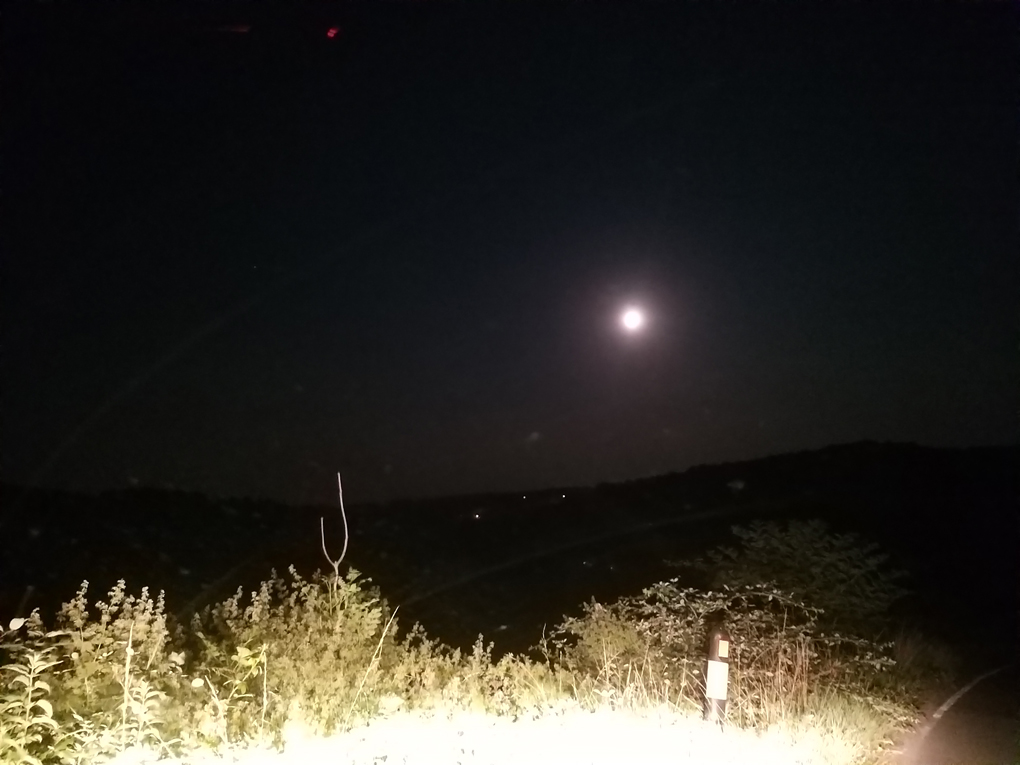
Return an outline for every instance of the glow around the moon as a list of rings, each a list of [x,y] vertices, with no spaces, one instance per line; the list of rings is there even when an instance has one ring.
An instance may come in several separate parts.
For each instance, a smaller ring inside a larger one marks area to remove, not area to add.
[[[643,312],[637,308],[632,307],[626,309],[621,315],[620,321],[623,327],[628,331],[633,332],[638,330],[645,324],[645,318]]]

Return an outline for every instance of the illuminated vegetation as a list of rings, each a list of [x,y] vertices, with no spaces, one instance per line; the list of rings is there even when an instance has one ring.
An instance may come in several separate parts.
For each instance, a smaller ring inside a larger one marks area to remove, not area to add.
[[[768,761],[766,750],[778,752],[776,762],[878,762],[892,735],[914,723],[919,702],[934,677],[951,680],[952,663],[916,635],[883,640],[880,633],[836,631],[847,624],[874,627],[899,591],[870,548],[860,548],[854,538],[831,536],[818,524],[792,524],[787,530],[765,524],[737,530],[745,550],[720,550],[690,565],[712,573],[712,589],[684,587],[679,578],[654,584],[639,594],[605,605],[592,601],[545,635],[531,657],[509,654],[495,662],[481,635],[470,654],[440,644],[415,623],[400,639],[396,613],[366,577],[331,560],[332,571],[303,579],[292,567],[285,578],[274,573],[246,598],[242,591],[194,616],[188,625],[176,624],[164,613],[163,596],[127,595],[123,581],[90,607],[86,582],[48,630],[37,613],[14,621],[0,639],[3,685],[0,701],[0,761],[18,763],[86,763],[141,756],[196,760],[197,752],[293,752],[309,741],[334,741],[333,761],[346,747],[354,758],[354,734],[400,724],[405,739],[412,719],[434,734],[455,716],[473,716],[480,741],[500,735],[484,718],[534,732],[542,720],[558,720],[559,735],[528,755],[534,761],[565,761],[550,741],[584,743],[599,732],[585,732],[596,718],[603,733],[617,724],[633,755],[654,740],[646,720],[669,717],[670,762],[700,761],[709,745],[715,762],[728,761],[720,753],[733,746],[733,761]],[[708,741],[710,726],[700,721],[706,632],[722,618],[732,639],[727,735]],[[498,745],[505,750],[537,737],[531,732]],[[834,598],[825,576],[838,577],[841,596]],[[385,749],[368,758],[343,761],[382,762]],[[798,557],[812,561],[809,570],[793,565]],[[424,742],[417,743],[418,762],[424,762]]]

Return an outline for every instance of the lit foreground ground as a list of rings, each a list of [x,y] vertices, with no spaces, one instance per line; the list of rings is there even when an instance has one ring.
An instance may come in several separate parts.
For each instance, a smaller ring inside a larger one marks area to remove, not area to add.
[[[639,765],[703,763],[723,765],[846,765],[856,760],[852,744],[810,728],[775,729],[762,734],[717,727],[695,716],[689,717],[664,709],[639,712],[608,708],[593,712],[566,705],[537,718],[516,720],[467,711],[393,713],[347,733],[325,738],[304,735],[296,726],[287,731],[285,752],[253,748],[226,753],[193,755],[183,763],[237,763],[241,765],[307,765],[313,762],[334,765],[540,765]],[[114,761],[119,765],[149,762],[141,752],[126,752]]]

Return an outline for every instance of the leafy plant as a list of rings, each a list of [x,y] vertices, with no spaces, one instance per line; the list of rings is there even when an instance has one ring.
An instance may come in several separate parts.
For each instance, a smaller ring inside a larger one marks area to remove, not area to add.
[[[74,598],[62,606],[57,616],[57,630],[68,636],[65,645],[65,662],[61,672],[60,706],[65,709],[86,710],[97,722],[115,728],[121,713],[125,685],[131,682],[122,670],[128,666],[130,675],[144,680],[151,686],[163,691],[176,688],[182,662],[173,660],[171,632],[167,622],[163,592],[154,601],[144,586],[137,597],[126,593],[126,583],[121,579],[109,592],[107,601],[98,601],[93,608],[99,619],[93,618],[87,598],[88,581],[83,582]]]
[[[118,680],[121,687],[121,698],[117,708],[119,718],[112,720],[102,712],[94,713],[87,717],[73,710],[72,715],[77,724],[73,733],[76,744],[74,762],[97,762],[116,753],[122,753],[134,747],[161,753],[168,752],[177,740],[165,741],[160,729],[162,722],[161,713],[168,694],[158,690],[142,677],[135,677],[132,668],[135,651],[133,647],[133,636],[130,631],[125,649],[125,662]]]
[[[54,717],[52,703],[45,697],[51,692],[51,685],[45,678],[49,670],[58,665],[60,660],[52,657],[55,650],[51,647],[41,650],[29,649],[24,652],[21,662],[7,664],[0,668],[0,675],[6,689],[0,696],[0,761],[7,763],[23,763],[27,765],[42,765],[44,754],[70,751],[68,736],[62,734]],[[9,626],[12,633],[18,630],[25,624],[25,619],[13,619]]]
[[[216,672],[221,678],[223,687],[219,690],[209,677],[197,678],[192,682],[195,688],[206,687],[210,693],[215,716],[217,739],[226,742],[243,738],[248,732],[248,705],[256,698],[252,690],[256,678],[262,679],[258,703],[258,723],[257,730],[260,741],[264,736],[269,699],[267,680],[267,658],[265,645],[259,646],[258,650],[252,651],[247,645],[239,645],[234,652],[229,670],[220,669]]]

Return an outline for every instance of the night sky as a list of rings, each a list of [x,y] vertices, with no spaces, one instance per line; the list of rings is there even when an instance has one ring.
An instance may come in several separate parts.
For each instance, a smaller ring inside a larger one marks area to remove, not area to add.
[[[0,271],[0,481],[92,491],[141,485],[302,502],[333,502],[338,469],[349,501],[593,484],[864,439],[954,447],[1016,443],[1020,277],[1017,223],[1015,13],[1006,2],[885,4],[687,3],[434,3],[320,4],[301,12],[262,5],[161,4],[23,4],[3,15]],[[619,312],[632,303],[644,309],[648,323],[634,334],[622,330]]]

